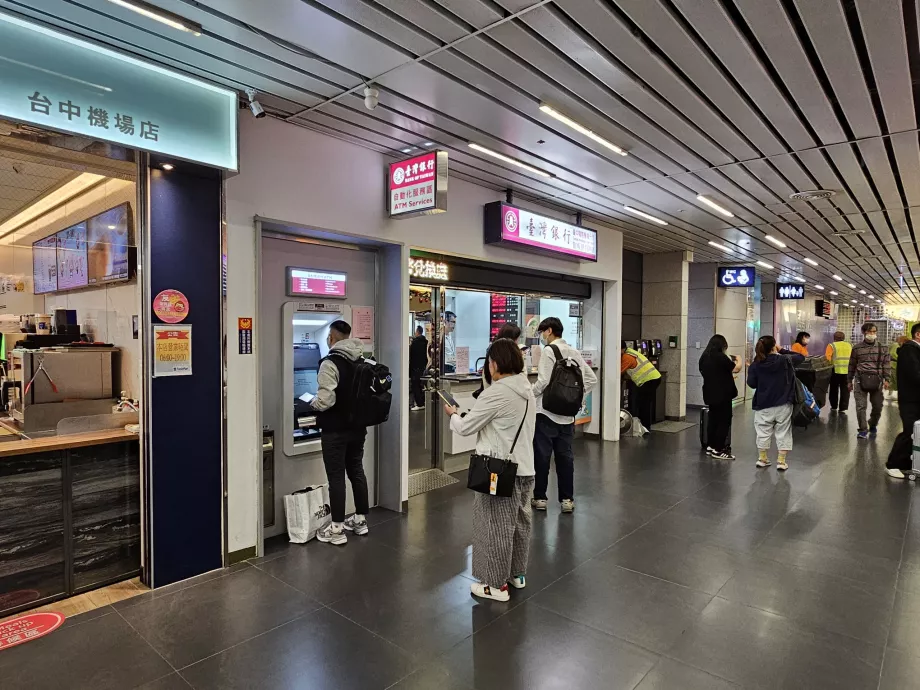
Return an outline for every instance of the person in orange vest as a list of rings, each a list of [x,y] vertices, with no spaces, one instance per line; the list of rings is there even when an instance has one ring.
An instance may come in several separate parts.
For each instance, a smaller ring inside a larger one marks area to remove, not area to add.
[[[656,391],[660,384],[661,375],[652,363],[642,354],[638,351],[627,347],[625,341],[621,343],[621,375],[625,372],[636,387],[638,414],[641,423],[647,429],[651,428],[653,421],[653,413],[656,396]]]

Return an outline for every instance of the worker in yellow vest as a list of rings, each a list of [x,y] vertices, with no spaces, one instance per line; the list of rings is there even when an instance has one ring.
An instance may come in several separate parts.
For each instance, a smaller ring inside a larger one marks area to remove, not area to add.
[[[621,375],[625,372],[636,387],[638,415],[642,424],[646,429],[650,429],[653,422],[653,414],[657,389],[660,383],[661,374],[645,356],[636,350],[627,347],[624,341],[621,347]]]
[[[846,413],[849,403],[849,393],[847,377],[849,364],[853,346],[845,340],[845,335],[841,330],[834,333],[834,342],[828,345],[825,352],[825,358],[832,363],[834,369],[831,377],[829,393],[831,412]]]

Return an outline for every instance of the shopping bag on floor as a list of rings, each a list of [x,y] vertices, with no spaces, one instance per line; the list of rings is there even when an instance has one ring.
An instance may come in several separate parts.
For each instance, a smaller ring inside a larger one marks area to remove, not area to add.
[[[633,421],[630,433],[632,437],[642,437],[649,433],[649,431],[641,422],[638,417],[633,417]]]
[[[331,520],[331,510],[329,502],[328,484],[309,486],[290,495],[285,495],[283,500],[286,518],[287,529],[290,542],[295,543],[305,543],[314,538],[318,530],[328,524]]]

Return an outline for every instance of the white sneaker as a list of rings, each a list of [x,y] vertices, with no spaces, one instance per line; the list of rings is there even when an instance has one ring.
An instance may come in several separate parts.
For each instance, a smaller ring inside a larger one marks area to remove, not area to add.
[[[887,475],[893,478],[900,479],[905,479],[906,475],[902,471],[898,469],[886,469]]]
[[[543,511],[547,511],[548,501],[545,499],[531,499],[531,506],[533,510]]]
[[[571,499],[566,499],[561,502],[561,513],[573,513],[575,510],[575,502]]]
[[[706,450],[705,448],[705,452],[707,455],[711,455],[716,451],[711,447],[707,446]]]
[[[756,467],[760,468],[764,468],[770,466],[771,462],[770,460],[758,460],[756,463]]]
[[[354,532],[357,535],[364,535],[368,534],[369,530],[365,516],[361,516],[354,514],[345,519],[343,525],[346,530]]]
[[[507,585],[503,585],[500,590],[481,583],[473,583],[471,586],[471,593],[477,597],[490,599],[502,602],[506,602],[510,600],[510,595]]]
[[[788,464],[784,461],[778,461],[777,468],[778,471],[782,471],[784,472],[789,469],[788,468]]]
[[[319,530],[316,535],[317,540],[324,543],[330,543],[334,545],[343,545],[347,543],[347,536],[343,526],[338,526],[333,523],[330,523]]]
[[[414,405],[410,407],[410,411],[417,411],[422,410],[425,408],[417,405]]]
[[[511,586],[517,589],[524,589],[526,586],[526,579],[525,575],[516,575],[509,579],[508,582]]]
[[[722,460],[734,460],[736,456],[729,454],[731,453],[713,451],[710,455],[713,459]]]

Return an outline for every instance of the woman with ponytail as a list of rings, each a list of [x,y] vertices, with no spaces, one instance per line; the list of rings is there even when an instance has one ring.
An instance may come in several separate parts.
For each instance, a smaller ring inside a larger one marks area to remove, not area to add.
[[[795,374],[793,365],[804,360],[804,356],[794,352],[779,349],[775,339],[768,335],[760,338],[756,344],[754,361],[748,369],[747,385],[755,391],[753,401],[754,418],[758,456],[756,466],[761,468],[769,466],[768,452],[775,435],[778,451],[777,470],[784,471],[788,469],[787,454],[792,448],[792,417],[795,394]]]

